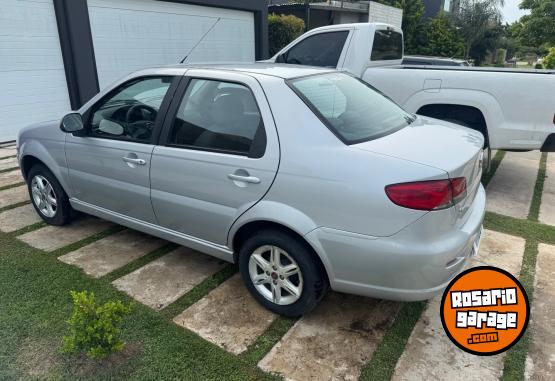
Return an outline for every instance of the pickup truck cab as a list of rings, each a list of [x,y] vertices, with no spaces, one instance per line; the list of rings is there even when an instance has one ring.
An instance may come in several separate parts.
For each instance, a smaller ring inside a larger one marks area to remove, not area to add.
[[[403,35],[400,29],[387,24],[377,23],[357,23],[327,26],[311,30],[289,44],[268,61],[279,63],[332,67],[349,72],[365,81],[387,95],[409,112],[464,125],[484,134],[486,152],[496,149],[523,151],[532,150],[555,151],[555,71],[441,66],[403,65]]]

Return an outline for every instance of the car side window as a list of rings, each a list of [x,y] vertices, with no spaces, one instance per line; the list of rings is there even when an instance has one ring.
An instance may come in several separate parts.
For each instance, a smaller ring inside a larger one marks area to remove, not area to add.
[[[95,137],[126,140],[150,144],[156,119],[165,96],[174,77],[164,76],[162,77],[147,77],[131,80],[118,88],[94,105],[90,114],[88,126],[89,135]]]
[[[261,158],[264,152],[266,142],[265,137],[265,132],[261,115],[253,93],[247,86],[241,84],[222,81],[202,79],[192,79],[189,84],[179,107],[171,128],[168,140],[168,145],[201,150],[215,151]]]
[[[304,65],[326,67],[337,67],[339,59],[343,50],[349,31],[339,31],[337,32],[330,32],[314,35],[306,38],[294,46],[277,61],[283,63]]]

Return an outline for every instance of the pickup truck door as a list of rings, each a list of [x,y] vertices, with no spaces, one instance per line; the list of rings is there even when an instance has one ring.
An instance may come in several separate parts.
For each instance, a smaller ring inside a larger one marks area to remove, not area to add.
[[[309,33],[286,48],[276,57],[275,62],[280,63],[336,68],[342,68],[348,48],[348,45],[353,29],[341,29],[339,30],[328,30],[316,33]]]
[[[279,162],[279,144],[272,114],[261,86],[255,78],[243,74],[214,72],[199,69],[188,71],[176,94],[165,122],[159,146],[154,147],[151,168],[151,197],[154,210],[160,225],[194,239],[226,246],[229,229],[237,218],[264,197],[276,175]]]

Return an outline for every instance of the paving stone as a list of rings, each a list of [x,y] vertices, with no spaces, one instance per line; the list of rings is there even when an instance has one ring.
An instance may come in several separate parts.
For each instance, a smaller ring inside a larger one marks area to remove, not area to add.
[[[202,254],[185,247],[181,247],[170,253],[113,282],[118,289],[125,292],[140,302],[154,309],[160,310],[173,302],[210,276],[225,267],[225,263],[207,255]]]
[[[175,323],[192,331],[209,341],[234,354],[239,354],[247,349],[271,324],[277,316],[270,312],[255,301],[244,285],[240,275],[236,274],[211,292],[199,301],[174,318]]]
[[[17,158],[14,157],[10,158],[0,159],[0,170],[4,170],[18,167],[19,166],[18,163]]]
[[[0,230],[3,232],[9,233],[23,228],[27,226],[32,225],[41,221],[42,220],[37,213],[34,208],[32,204],[28,204],[12,209],[8,210],[4,212],[0,213]]]
[[[369,361],[388,327],[392,324],[401,304],[396,302],[380,300],[336,293],[328,294],[315,310],[298,321],[272,350],[257,365],[265,371],[277,373],[288,380],[358,380],[362,366]]]
[[[533,195],[541,154],[538,150],[529,152],[507,152],[492,180],[488,186],[487,191],[488,202],[487,203],[487,210],[491,212],[522,219],[526,219],[528,215]]]
[[[12,171],[0,173],[0,187],[3,187],[20,183],[24,182],[21,172],[21,171],[17,170],[13,170],[15,171]]]
[[[4,147],[0,148],[0,158],[3,158],[16,155],[17,153],[15,146],[6,146],[8,147]]]
[[[540,243],[536,265],[534,295],[532,306],[530,327],[532,334],[532,340],[526,362],[525,375],[526,380],[555,380],[555,334],[554,330],[555,324],[555,246]]]
[[[546,175],[541,201],[539,217],[539,221],[542,223],[551,225],[555,226],[555,153],[549,153],[547,158]]]
[[[85,273],[94,277],[100,277],[109,273],[167,244],[169,242],[132,230],[125,230],[118,233],[111,235],[58,258],[62,262],[74,265],[84,270]]]
[[[48,226],[22,235],[17,238],[35,248],[49,252],[77,242],[95,234],[99,233],[109,228],[114,225],[104,220],[86,216],[84,216],[67,225],[63,226]]]
[[[505,354],[490,356],[475,356],[461,350],[452,343],[446,335],[441,324],[440,315],[441,294],[430,301],[423,314],[415,326],[403,353],[397,364],[392,380],[431,380],[435,379],[456,380],[498,380],[502,374]],[[522,238],[486,230],[479,253],[470,266],[476,266],[486,264],[502,268],[517,276],[520,272],[520,268],[524,251],[525,242]]]
[[[28,192],[26,185],[16,187],[7,189],[0,192],[0,208],[2,208],[15,204],[30,200]]]

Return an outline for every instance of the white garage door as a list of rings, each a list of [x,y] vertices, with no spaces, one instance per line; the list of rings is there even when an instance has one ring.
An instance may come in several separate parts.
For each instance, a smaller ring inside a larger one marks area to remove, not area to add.
[[[252,12],[239,11],[151,0],[88,0],[89,14],[100,86],[101,90],[115,80],[135,70],[154,65],[178,63],[208,31],[202,43],[198,45],[190,55],[187,62],[253,62],[255,57],[254,16]]]
[[[52,0],[2,0],[0,7],[0,142],[15,139],[19,130],[25,126],[36,122],[55,119],[70,108],[68,93],[54,9]]]

